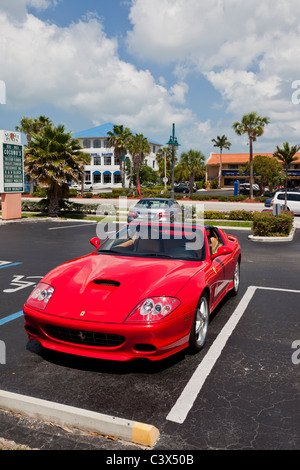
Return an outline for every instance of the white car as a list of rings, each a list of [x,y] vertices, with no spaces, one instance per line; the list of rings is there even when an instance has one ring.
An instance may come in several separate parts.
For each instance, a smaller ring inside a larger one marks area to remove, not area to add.
[[[142,221],[156,221],[174,223],[175,221],[182,220],[182,209],[178,203],[174,200],[166,198],[143,198],[134,206],[130,210],[128,214],[128,223],[135,221],[135,222]]]
[[[287,210],[294,212],[294,214],[300,214],[300,190],[299,192],[295,191],[287,191]],[[279,191],[281,192],[276,192],[271,202],[271,206],[272,208],[274,204],[280,204],[282,209],[284,209],[285,201],[285,191]]]
[[[89,192],[93,190],[93,186],[91,182],[85,182],[84,185],[84,190],[85,192]],[[77,191],[81,191],[81,183],[73,183],[71,186],[71,188],[73,188],[77,190]]]

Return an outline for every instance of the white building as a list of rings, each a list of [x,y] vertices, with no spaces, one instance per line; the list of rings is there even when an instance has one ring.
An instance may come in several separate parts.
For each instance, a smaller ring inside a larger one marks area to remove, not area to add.
[[[107,134],[109,131],[113,132],[114,124],[108,123],[93,128],[78,132],[73,134],[73,137],[79,139],[81,145],[85,151],[91,155],[91,164],[85,166],[85,181],[89,182],[93,185],[97,184],[98,189],[102,187],[121,188],[120,163],[117,157],[115,157],[113,148],[107,147],[107,141],[109,137]],[[156,153],[161,146],[161,145],[148,138],[151,150],[150,154],[146,156],[145,160],[149,166],[155,170],[159,170],[156,159]],[[126,178],[125,184],[127,187],[129,182]],[[128,153],[125,155],[131,159],[131,155]]]

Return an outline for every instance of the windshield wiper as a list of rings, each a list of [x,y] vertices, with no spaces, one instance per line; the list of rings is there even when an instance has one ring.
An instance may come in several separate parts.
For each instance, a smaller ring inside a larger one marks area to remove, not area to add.
[[[145,252],[146,253],[140,252],[136,252],[137,255],[144,256],[162,257],[165,258],[172,258],[174,257],[167,254],[163,253]]]
[[[122,254],[126,252],[121,252],[117,250],[109,250],[101,249],[96,251],[98,252],[96,253],[113,253]]]

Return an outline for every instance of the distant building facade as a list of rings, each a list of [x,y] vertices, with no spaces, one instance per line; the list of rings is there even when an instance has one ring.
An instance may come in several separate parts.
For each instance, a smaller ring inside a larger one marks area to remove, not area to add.
[[[243,182],[249,182],[249,174],[240,174],[240,170],[249,160],[249,154],[226,154],[222,154],[222,187],[233,187],[236,180]],[[210,182],[214,180],[218,180],[220,165],[220,154],[215,153],[211,153],[209,158],[206,163],[206,182]],[[289,179],[289,184],[293,186],[300,186],[300,154],[296,154],[297,160],[290,165],[288,173]],[[253,158],[257,155],[264,155],[269,157],[273,157],[273,153],[254,153]]]
[[[93,128],[78,132],[73,134],[73,137],[79,139],[80,143],[84,150],[83,151],[90,154],[91,158],[91,161],[89,165],[85,165],[85,182],[89,182],[93,185],[97,184],[97,187],[102,187],[121,188],[120,161],[114,154],[114,148],[108,147],[107,142],[109,137],[107,133],[113,131],[114,124],[108,123]],[[145,160],[149,167],[155,170],[158,170],[158,165],[156,159],[156,154],[161,145],[148,138],[151,150],[150,154],[145,157]],[[126,177],[125,182],[125,186],[128,186],[129,181]],[[127,152],[126,156],[131,160],[131,155]]]

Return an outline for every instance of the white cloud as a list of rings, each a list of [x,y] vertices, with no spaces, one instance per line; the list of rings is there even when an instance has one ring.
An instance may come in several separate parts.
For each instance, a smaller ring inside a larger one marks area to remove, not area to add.
[[[264,135],[271,138],[272,131],[274,138],[282,137],[281,131],[286,130],[286,137],[294,137],[300,118],[300,105],[296,106],[292,103],[292,82],[300,78],[299,66],[300,58],[299,42],[300,38],[300,3],[296,0],[287,2],[268,0],[207,0],[133,0],[130,15],[132,30],[128,32],[127,38],[128,50],[146,60],[150,59],[161,63],[174,64],[174,75],[188,83],[190,74],[203,74],[219,93],[227,112],[233,116],[233,120],[240,119],[243,114],[254,110],[264,116],[270,117],[272,123]]]
[[[65,111],[77,112],[95,122],[123,122],[138,129],[148,126],[161,130],[163,126],[170,126],[174,119],[183,124],[191,122],[191,112],[184,108],[187,85],[181,81],[173,85],[170,89],[166,88],[162,79],[157,83],[149,70],[139,70],[133,65],[120,59],[118,55],[118,44],[116,39],[107,37],[100,20],[91,16],[63,28],[40,20],[31,14],[27,14],[23,21],[16,23],[10,20],[0,9],[0,26],[1,30],[0,45],[0,61],[1,79],[7,84],[7,106],[14,109],[32,107],[40,103],[50,104]]]
[[[28,7],[32,7],[38,10],[44,10],[51,6],[51,5],[55,6],[60,0],[1,0],[0,11],[5,12],[8,16],[10,20],[21,21],[26,17]]]

